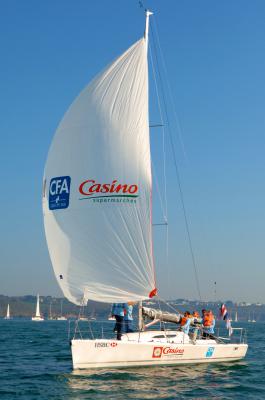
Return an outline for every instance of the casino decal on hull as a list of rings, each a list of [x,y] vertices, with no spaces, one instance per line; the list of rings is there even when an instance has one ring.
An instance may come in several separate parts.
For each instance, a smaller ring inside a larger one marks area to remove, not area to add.
[[[163,356],[182,356],[184,353],[184,349],[178,348],[179,347],[163,346],[157,346],[153,348],[153,351],[152,358],[161,358],[163,354]]]

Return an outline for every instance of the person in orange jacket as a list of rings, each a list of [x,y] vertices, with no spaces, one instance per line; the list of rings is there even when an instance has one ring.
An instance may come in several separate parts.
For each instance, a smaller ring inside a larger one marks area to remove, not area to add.
[[[214,335],[215,320],[213,312],[210,310],[209,310],[205,312],[203,318],[203,336],[205,337],[209,337]]]
[[[189,333],[190,326],[191,320],[191,316],[190,312],[186,311],[180,321],[180,330],[187,334]]]

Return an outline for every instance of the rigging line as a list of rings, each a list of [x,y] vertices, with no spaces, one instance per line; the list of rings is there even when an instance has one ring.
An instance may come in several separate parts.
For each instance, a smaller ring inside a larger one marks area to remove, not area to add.
[[[164,319],[160,320],[160,330],[162,330],[162,326],[163,324],[163,329],[165,333],[166,336],[166,325],[164,320],[162,320]],[[158,303],[160,312],[162,313],[162,310],[159,298],[158,299]]]
[[[160,189],[159,188],[158,180],[155,167],[153,161],[152,164],[153,175],[155,179],[155,183],[156,189],[157,190],[160,202],[161,210],[163,214],[163,218],[166,224],[167,222],[167,216],[166,211],[163,206],[163,202]]]
[[[82,337],[81,331],[80,330],[78,321],[79,321],[81,313],[83,309],[84,305],[84,297],[83,297],[80,305],[78,317],[76,321],[75,322],[74,337],[75,338],[78,330],[80,335]]]
[[[183,313],[183,311],[181,311],[174,307],[165,300],[160,297],[159,296],[159,300],[165,304],[175,312],[176,312],[182,315]]]
[[[151,46],[149,46],[150,51],[149,51],[151,62],[154,80],[157,99],[159,111],[162,127],[162,137],[163,159],[163,167],[164,189],[165,205],[165,209],[166,223],[168,220],[168,213],[167,194],[167,190],[166,169],[166,158],[165,137],[165,128],[163,119],[163,115],[160,101],[157,82],[152,53]],[[167,225],[166,236],[166,260],[167,280],[167,284],[168,290],[170,290],[169,269],[169,242],[168,227]],[[152,33],[152,29],[151,27],[151,31]]]
[[[155,55],[157,64],[158,76],[160,80],[161,84],[162,99],[163,101],[165,113],[166,120],[167,122],[170,141],[174,164],[176,172],[178,185],[180,196],[182,208],[184,216],[185,223],[188,240],[190,250],[192,259],[193,269],[194,269],[196,285],[200,300],[202,300],[198,276],[197,268],[190,232],[187,215],[182,188],[180,177],[179,169],[177,161],[172,132],[169,122],[168,112],[165,99],[165,95],[162,83],[162,80],[159,68],[157,55],[153,31],[151,26],[151,35],[153,36],[154,50]]]
[[[166,255],[167,269],[167,286],[169,290],[170,293],[171,291],[171,285],[170,273],[169,256],[169,227],[167,223],[166,230]]]
[[[162,140],[163,146],[162,144],[163,152],[163,168],[164,188],[164,192],[165,208],[166,218],[168,215],[167,208],[167,194],[166,173],[166,162],[165,141],[165,129],[164,125],[162,109],[160,100],[156,76],[153,59],[151,47],[149,45],[149,51],[151,62],[152,69],[155,86],[156,93],[159,111],[162,127]]]
[[[167,85],[167,89],[169,93],[169,97],[171,104],[175,121],[177,127],[178,135],[182,150],[185,159],[188,160],[187,154],[185,148],[183,138],[183,134],[179,118],[176,112],[176,110],[174,106],[174,102],[173,98],[172,91],[170,88],[169,80],[167,79],[168,75],[168,73],[165,60],[160,42],[157,25],[155,17],[153,18],[154,24],[154,29],[158,45],[158,47],[161,57],[162,64],[165,74],[165,80]]]

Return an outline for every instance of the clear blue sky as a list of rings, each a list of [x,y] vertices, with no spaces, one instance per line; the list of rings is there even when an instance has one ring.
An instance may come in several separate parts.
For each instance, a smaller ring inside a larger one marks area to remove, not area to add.
[[[166,1],[150,0],[143,3],[153,10],[166,63],[176,110],[180,121],[186,156],[181,149],[178,135],[174,129],[175,142],[190,230],[199,276],[203,299],[213,299],[214,281],[217,281],[217,298],[265,302],[265,244],[265,111],[265,4],[263,0],[220,1],[204,0]],[[9,295],[40,294],[60,295],[51,267],[44,234],[41,205],[42,176],[48,148],[57,125],[71,102],[94,75],[141,36],[144,28],[144,15],[136,0],[104,0],[100,1],[70,0],[10,0],[1,2],[0,23],[0,38],[1,60],[0,64],[1,200],[0,293]],[[155,247],[157,270],[161,297],[173,297],[198,298],[176,180],[169,151],[168,160],[168,194],[170,243],[169,262],[166,267],[163,228],[155,228]],[[160,131],[151,131],[155,159],[159,159],[156,143]],[[160,215],[155,206],[155,222],[160,222]],[[156,115],[151,115],[152,121],[157,122]]]

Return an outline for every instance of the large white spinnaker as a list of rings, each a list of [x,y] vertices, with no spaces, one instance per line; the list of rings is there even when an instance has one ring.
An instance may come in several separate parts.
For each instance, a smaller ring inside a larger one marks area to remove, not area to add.
[[[142,300],[155,293],[155,281],[152,251],[151,196],[151,171],[148,112],[148,73],[146,43],[144,38],[137,42],[96,77],[81,93],[72,104],[59,125],[50,148],[45,169],[43,203],[45,231],[50,255],[56,277],[66,297],[77,305],[89,299],[106,302],[121,302]]]

